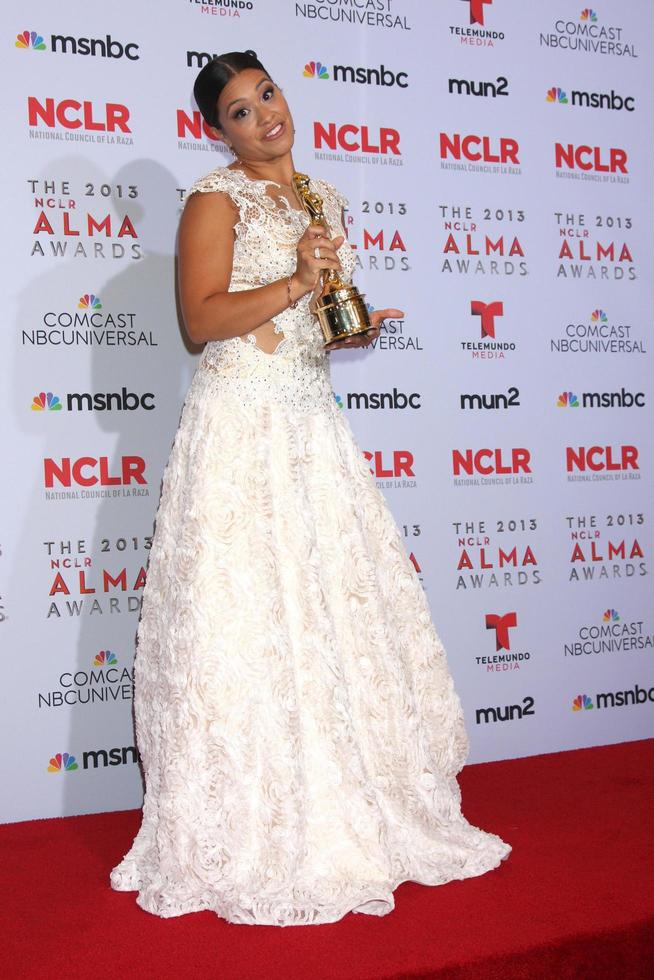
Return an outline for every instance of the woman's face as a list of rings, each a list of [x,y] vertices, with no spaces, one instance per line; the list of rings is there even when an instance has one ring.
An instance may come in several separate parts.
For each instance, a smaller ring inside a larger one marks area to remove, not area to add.
[[[287,153],[292,148],[294,136],[292,117],[287,103],[281,91],[264,72],[257,69],[246,69],[233,76],[222,91],[218,100],[218,115],[220,127],[218,133],[241,160],[265,161],[271,160]]]

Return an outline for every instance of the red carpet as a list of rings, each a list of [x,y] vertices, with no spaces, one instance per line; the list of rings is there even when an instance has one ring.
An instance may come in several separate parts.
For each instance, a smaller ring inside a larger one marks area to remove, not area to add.
[[[654,739],[637,742],[467,767],[460,776],[467,819],[499,834],[514,846],[512,855],[500,868],[482,877],[431,888],[406,882],[396,892],[396,910],[385,918],[351,915],[333,925],[281,929],[231,925],[206,912],[164,921],[138,909],[132,893],[114,893],[108,886],[108,872],[129,846],[139,823],[138,810],[0,826],[5,919],[0,956],[4,978],[154,978],[244,980],[255,978],[295,980],[371,980],[433,978],[440,980],[565,980],[569,978],[648,978],[654,975]]]

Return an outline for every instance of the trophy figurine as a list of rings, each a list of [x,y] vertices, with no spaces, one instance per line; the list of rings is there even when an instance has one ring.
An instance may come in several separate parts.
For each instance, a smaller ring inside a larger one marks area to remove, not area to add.
[[[342,281],[334,269],[321,272],[321,292],[312,302],[311,309],[317,316],[327,345],[342,338],[363,333],[371,328],[371,322],[363,296],[353,284]],[[299,201],[310,219],[310,224],[322,224],[331,238],[332,234],[324,218],[323,199],[310,188],[310,181],[307,175],[295,171],[292,178],[294,188]]]

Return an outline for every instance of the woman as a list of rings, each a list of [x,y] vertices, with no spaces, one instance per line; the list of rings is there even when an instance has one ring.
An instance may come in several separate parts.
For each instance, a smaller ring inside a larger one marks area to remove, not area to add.
[[[135,670],[136,734],[146,780],[142,824],[130,851],[110,875],[113,889],[138,891],[137,903],[163,918],[208,908],[233,923],[290,925],[332,922],[351,911],[383,916],[394,908],[393,890],[404,879],[432,885],[482,874],[508,856],[510,845],[464,821],[456,777],[469,751],[461,708],[425,597],[394,520],[334,399],[323,337],[309,303],[322,271],[333,267],[349,279],[355,262],[342,233],[343,197],[325,180],[311,181],[336,237],[310,224],[291,191],[293,123],[285,98],[252,52],[226,54],[203,68],[194,93],[205,118],[235,154],[235,162],[196,182],[188,195],[179,235],[180,294],[188,334],[206,345],[189,391],[164,478],[139,626]],[[334,347],[368,345],[384,317],[403,315],[398,309],[373,312],[370,333],[336,343]]]

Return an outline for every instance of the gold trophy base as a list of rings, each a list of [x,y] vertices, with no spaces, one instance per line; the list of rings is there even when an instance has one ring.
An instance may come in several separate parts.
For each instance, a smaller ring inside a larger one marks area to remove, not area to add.
[[[368,311],[363,296],[354,285],[339,284],[341,288],[330,289],[327,283],[327,288],[318,298],[313,309],[317,315],[325,340],[326,345],[347,337],[364,333],[372,328]]]

